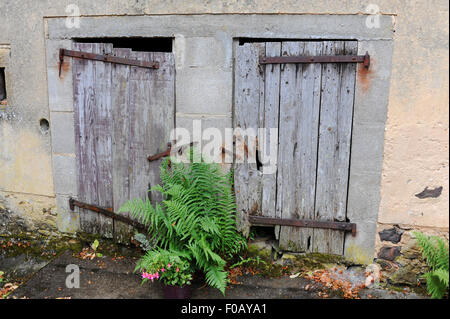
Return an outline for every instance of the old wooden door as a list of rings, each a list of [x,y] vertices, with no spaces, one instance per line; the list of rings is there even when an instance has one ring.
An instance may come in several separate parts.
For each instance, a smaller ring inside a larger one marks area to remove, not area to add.
[[[263,174],[256,164],[235,164],[235,184],[239,213],[240,227],[246,229],[248,214],[286,219],[299,219],[327,221],[346,221],[346,209],[352,125],[356,63],[266,64],[260,65],[259,56],[275,57],[284,56],[356,55],[358,41],[281,41],[273,42],[246,43],[235,47],[235,74],[234,127],[247,128],[251,127],[278,128],[278,136],[266,136],[266,141],[278,143],[277,169],[275,174]],[[343,254],[344,232],[339,230],[277,226],[275,230],[281,248],[292,251],[321,252]],[[263,141],[262,137],[258,135],[258,141]]]
[[[146,157],[165,150],[174,124],[174,61],[172,53],[154,52],[135,52],[129,49],[113,48],[113,44],[103,43],[73,43],[73,50],[110,55],[144,61],[159,61],[159,69],[154,69],[83,59],[73,58],[74,111],[75,115],[76,151],[78,175],[78,200],[103,207],[116,212],[122,204],[129,199],[149,196],[152,201],[158,195],[147,192],[149,188],[159,183],[159,167],[160,161],[148,162]],[[131,233],[130,226],[92,211],[80,209],[80,224],[82,231],[95,233],[121,241],[127,241]]]

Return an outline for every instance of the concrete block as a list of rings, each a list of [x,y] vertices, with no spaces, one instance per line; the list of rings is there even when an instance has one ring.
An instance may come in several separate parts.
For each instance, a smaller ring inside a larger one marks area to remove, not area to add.
[[[50,126],[52,141],[52,153],[75,153],[74,118],[74,114],[71,112],[50,112]]]
[[[377,124],[373,125],[364,123],[362,124],[354,122],[352,135],[351,158],[351,171],[364,174],[365,173],[369,173],[381,175],[383,158],[384,136],[385,130],[383,124]]]
[[[47,39],[45,43],[46,49],[46,63],[47,67],[58,67],[59,65],[59,50],[60,48],[72,50],[72,42],[74,41],[67,39],[63,40],[57,39],[58,40]],[[65,60],[69,60],[72,58],[66,57],[65,56]]]
[[[368,51],[371,57],[371,63],[368,70],[360,63],[357,67],[357,74],[355,90],[355,96],[354,121],[359,122],[367,122],[384,124],[386,121],[388,102],[389,104],[389,93],[393,47],[393,41],[358,41],[358,54],[363,55]]]
[[[232,72],[218,69],[192,68],[186,68],[177,72],[176,87],[176,100],[177,112],[188,113],[223,114],[231,113],[232,103]]]
[[[60,195],[56,195],[57,220],[57,226],[59,231],[64,232],[70,233],[74,233],[80,229],[80,217],[78,212],[71,212],[69,206],[68,201],[71,196]]]
[[[193,130],[193,125],[200,123],[201,125],[202,151],[203,152],[209,143],[212,141],[213,137],[209,133],[215,133],[208,129],[212,128],[216,128],[218,129],[217,133],[219,138],[221,139],[219,143],[212,148],[210,152],[210,158],[215,161],[220,162],[222,158],[221,156],[222,148],[225,142],[225,128],[232,128],[232,122],[230,117],[222,117],[218,118],[206,117],[177,117],[176,122],[176,128],[185,128],[189,132],[191,140],[185,142],[187,143],[198,140]]]
[[[75,154],[67,155],[56,155],[54,154],[52,158],[53,160],[53,165],[54,187],[56,194],[76,196],[77,194],[77,182],[76,163],[76,159]]]
[[[224,40],[220,37],[192,37],[188,38],[184,38],[179,41],[175,40],[177,44],[175,46],[175,56],[180,57],[178,66],[177,64],[177,69],[184,68],[204,68],[219,69],[228,71],[232,71],[232,46],[231,41]]]
[[[348,194],[347,217],[350,222],[357,224],[357,234],[354,238],[350,233],[346,233],[344,252],[345,256],[358,263],[365,264],[370,264],[373,260],[376,235],[376,228],[380,198],[380,189],[381,175],[377,174],[361,173],[355,173],[352,168],[351,173]]]
[[[49,104],[50,111],[73,111],[73,90],[72,67],[72,63],[71,58],[65,57],[63,65],[61,69],[61,77],[59,74],[59,48],[72,49],[72,40],[65,40],[46,40],[46,53],[47,75],[48,86]]]
[[[50,111],[64,111],[73,112],[73,87],[72,72],[71,66],[65,71],[64,71],[61,78],[59,76],[59,71],[57,67],[51,67],[47,68],[48,91],[49,101],[49,105]]]

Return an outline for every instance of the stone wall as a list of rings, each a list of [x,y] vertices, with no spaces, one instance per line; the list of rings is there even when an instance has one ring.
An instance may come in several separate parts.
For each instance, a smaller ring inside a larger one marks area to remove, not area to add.
[[[448,235],[449,216],[448,169],[448,28],[448,1],[440,0],[423,2],[380,0],[375,3],[381,17],[392,19],[395,29],[391,81],[384,89],[389,98],[383,148],[379,149],[383,154],[380,194],[375,198],[368,198],[370,205],[358,207],[361,211],[377,206],[378,220],[371,221],[370,229],[378,228],[378,232],[399,225],[403,228],[415,228]],[[66,182],[54,178],[54,171],[68,162],[51,160],[55,150],[63,157],[68,154],[64,144],[54,144],[54,135],[41,126],[40,119],[50,119],[51,129],[57,129],[56,125],[65,114],[50,116],[48,91],[49,87],[47,69],[45,36],[48,31],[45,21],[53,17],[64,17],[70,13],[66,9],[70,1],[27,1],[2,1],[0,5],[0,66],[6,66],[8,106],[0,106],[0,196],[3,216],[17,218],[19,224],[23,221],[33,229],[42,225],[64,224],[57,215],[50,217],[42,211],[66,202],[56,198],[55,184]],[[285,14],[338,15],[363,16],[370,12],[367,1],[350,1],[338,2],[330,0],[222,1],[205,1],[117,0],[103,3],[86,0],[78,0],[77,4],[83,17],[134,16],[139,17],[152,15],[185,14],[194,19],[198,14],[278,14],[280,22],[285,21]],[[210,110],[190,93],[192,89],[198,89],[199,82],[191,81],[190,86],[178,92],[186,102],[179,110],[179,123],[189,124],[195,117],[212,124],[228,121],[230,101],[224,99],[215,104],[207,94],[204,101],[221,108],[214,116],[209,116]],[[220,49],[213,55],[202,55],[202,49],[222,42],[219,32],[211,38],[198,34],[186,40],[185,48],[197,53],[191,62],[194,67],[179,72],[180,78],[189,78],[202,70],[207,79],[209,67],[216,59],[229,60],[230,51]],[[230,64],[224,64],[217,72],[222,72],[226,79],[213,84],[218,94],[230,88]],[[351,255],[366,261],[374,256],[373,251],[364,251],[354,246]],[[432,190],[443,187],[438,197],[416,197],[425,189]],[[381,242],[377,234],[375,256],[382,245],[397,245],[390,242]],[[358,79],[363,86],[370,86],[372,78],[370,74],[363,79]],[[379,182],[368,174],[361,185]],[[407,238],[404,234],[402,240],[398,245],[404,245]],[[312,23],[309,29],[313,32],[317,23]],[[191,112],[194,105],[199,105],[197,112]],[[224,34],[230,26],[222,25]],[[369,241],[375,241],[372,230]],[[362,191],[360,197],[369,196]],[[370,116],[367,120],[370,127]]]

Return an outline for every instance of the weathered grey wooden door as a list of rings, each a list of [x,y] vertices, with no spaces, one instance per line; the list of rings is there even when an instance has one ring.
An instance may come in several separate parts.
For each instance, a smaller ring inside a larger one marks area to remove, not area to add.
[[[277,42],[246,43],[235,47],[235,74],[234,127],[247,128],[251,127],[278,128],[278,136],[266,136],[266,141],[278,143],[277,169],[275,174],[262,174],[256,164],[235,164],[235,186],[239,212],[239,225],[244,230],[248,227],[247,214],[288,219],[299,219],[327,221],[346,221],[346,210],[355,82],[356,72],[356,63],[259,64],[259,56],[275,57],[284,56],[356,55],[357,51],[357,41],[283,41]],[[277,226],[275,230],[281,248],[292,251],[321,252],[343,254],[344,232],[339,230]],[[258,135],[258,141],[264,140]]]
[[[110,55],[144,61],[159,61],[159,69],[154,69],[83,59],[73,58],[74,111],[75,115],[76,151],[78,175],[78,200],[103,207],[115,212],[128,199],[149,196],[152,201],[158,195],[147,192],[149,188],[159,183],[159,161],[147,162],[147,156],[161,152],[166,149],[171,129],[174,127],[174,61],[172,53],[152,52],[135,52],[129,49],[113,48],[113,44],[103,43],[73,43],[73,50]],[[130,226],[92,211],[80,209],[80,224],[82,231],[98,234],[121,241],[128,241],[132,232]]]

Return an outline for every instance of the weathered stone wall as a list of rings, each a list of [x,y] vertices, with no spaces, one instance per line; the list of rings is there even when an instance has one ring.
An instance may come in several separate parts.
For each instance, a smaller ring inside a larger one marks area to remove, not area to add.
[[[379,207],[378,225],[379,231],[398,225],[404,228],[424,228],[427,232],[434,231],[448,233],[448,211],[449,207],[448,174],[448,3],[444,0],[422,2],[381,0],[376,3],[382,15],[393,15],[395,26],[394,51],[390,87],[384,89],[390,93],[385,134],[383,169],[381,185],[381,203]],[[72,1],[7,1],[0,2],[0,63],[7,66],[8,106],[0,108],[0,197],[3,216],[5,211],[35,228],[52,222],[43,210],[56,206],[53,173],[55,166],[66,162],[52,162],[52,136],[39,123],[42,118],[50,119],[45,51],[46,17],[57,17],[66,16],[66,7]],[[303,14],[341,14],[360,15],[366,13],[368,3],[364,1],[352,1],[338,2],[330,0],[317,1],[313,0],[299,1],[290,0],[268,1],[176,1],[144,0],[136,1],[118,0],[105,3],[80,0],[77,3],[83,16],[108,16],[131,15],[230,13],[279,13],[282,20],[284,13]],[[180,116],[180,122],[189,123],[193,118],[205,116],[192,115],[189,105],[195,105],[195,98],[186,90],[184,96],[187,102],[184,116]],[[415,197],[426,188],[433,189],[443,186],[440,196],[423,198]],[[355,246],[353,255],[367,261],[367,252],[359,251]],[[369,87],[372,79],[370,74],[359,82]],[[224,115],[220,115],[204,121],[223,122]],[[216,83],[216,88],[229,87],[229,83]],[[207,60],[203,58],[195,62],[201,67]],[[197,110],[200,115],[209,110]],[[228,53],[222,50],[217,56]],[[186,72],[181,77],[191,76]],[[223,72],[229,72],[226,65]],[[377,241],[377,248],[382,246]]]
[[[379,229],[376,240],[376,261],[380,266],[386,278],[387,283],[394,285],[402,286],[406,285],[416,287],[424,283],[422,275],[429,271],[426,261],[422,258],[422,253],[413,234],[414,231],[419,231],[427,234],[444,238],[448,241],[449,237],[448,230],[441,230],[433,228],[413,227],[408,227],[396,225],[381,225]]]

